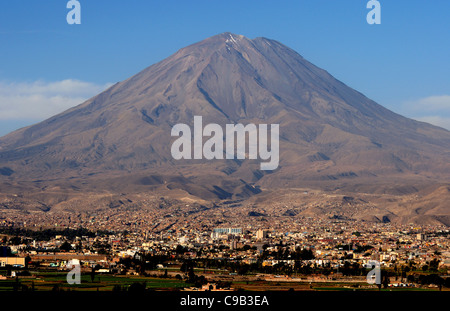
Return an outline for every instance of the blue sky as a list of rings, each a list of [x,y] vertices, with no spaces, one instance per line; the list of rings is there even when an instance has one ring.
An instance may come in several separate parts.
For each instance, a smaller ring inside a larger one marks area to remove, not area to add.
[[[262,36],[277,40],[295,50],[308,60],[329,72],[343,82],[386,107],[404,115],[436,124],[450,129],[450,1],[444,0],[381,0],[381,25],[369,25],[366,21],[368,0],[239,1],[229,0],[218,1],[86,0],[81,0],[81,25],[69,25],[66,21],[68,0],[22,0],[3,2],[0,7],[0,135],[29,124],[35,123],[73,106],[98,93],[113,83],[124,80],[150,65],[163,59],[185,46],[216,34],[227,31],[253,38]]]

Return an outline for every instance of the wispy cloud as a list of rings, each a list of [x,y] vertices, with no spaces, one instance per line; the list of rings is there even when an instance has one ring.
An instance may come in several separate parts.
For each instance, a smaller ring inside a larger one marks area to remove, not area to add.
[[[450,113],[450,95],[441,95],[437,96],[431,96],[413,101],[409,103],[410,107],[414,110],[424,112],[441,112]]]
[[[423,117],[417,117],[414,119],[421,121],[429,123],[446,129],[450,130],[450,117],[432,116],[425,116]]]
[[[63,81],[48,82],[44,81],[24,82],[16,83],[12,82],[0,82],[0,120],[20,120],[27,119],[42,120],[81,103],[109,87],[112,84],[106,84],[102,85],[76,80],[68,79]]]
[[[437,95],[423,98],[412,101],[405,102],[402,106],[405,113],[404,114],[412,118],[445,128],[450,130],[450,95]]]

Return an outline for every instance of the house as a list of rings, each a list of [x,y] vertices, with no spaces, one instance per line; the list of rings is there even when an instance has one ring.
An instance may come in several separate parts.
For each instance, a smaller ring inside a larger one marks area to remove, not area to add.
[[[203,287],[200,288],[192,287],[183,289],[183,291],[234,291],[234,289],[229,287],[227,288],[217,288],[217,285],[214,283],[208,283],[201,286]]]
[[[9,265],[17,267],[25,267],[26,263],[25,257],[0,257],[0,267],[4,267],[8,265]]]

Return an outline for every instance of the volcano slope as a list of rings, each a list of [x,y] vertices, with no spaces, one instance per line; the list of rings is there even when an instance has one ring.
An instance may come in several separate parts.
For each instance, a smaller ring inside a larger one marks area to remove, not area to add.
[[[245,200],[257,197],[270,199],[269,193],[275,194],[288,189],[305,188],[346,193],[363,193],[375,195],[410,195],[423,191],[436,194],[432,202],[446,197],[445,187],[450,179],[450,131],[403,117],[385,108],[337,80],[324,70],[313,65],[296,52],[277,41],[264,38],[249,39],[240,35],[223,33],[181,49],[174,54],[79,105],[37,124],[18,130],[0,138],[0,192],[5,195],[20,194],[23,203],[2,203],[6,208],[24,208],[39,201],[49,211],[74,198],[89,198],[85,194],[151,193],[175,198],[212,202],[223,200]],[[228,124],[280,124],[279,166],[275,171],[260,170],[260,160],[204,160],[175,160],[171,154],[171,146],[175,138],[170,135],[174,124],[185,123],[192,127],[194,116],[202,116],[204,125],[214,123],[224,126]],[[428,213],[426,217],[447,217],[450,213],[447,207],[421,209],[398,205],[390,211],[392,220],[397,215],[419,219],[423,213]]]

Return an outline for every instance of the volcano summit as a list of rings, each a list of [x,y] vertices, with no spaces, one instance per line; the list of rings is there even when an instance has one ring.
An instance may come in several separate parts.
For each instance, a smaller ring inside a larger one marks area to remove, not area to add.
[[[59,193],[56,199],[45,199],[49,208],[68,198],[61,194],[87,191],[115,193],[153,192],[202,200],[244,199],[273,190],[305,187],[323,190],[397,194],[414,193],[426,187],[440,187],[450,180],[450,132],[441,128],[406,118],[388,110],[337,80],[325,71],[313,65],[293,50],[274,40],[263,38],[249,39],[240,35],[223,33],[184,48],[174,54],[81,104],[42,122],[16,131],[0,138],[0,182],[4,193]],[[194,116],[202,116],[204,124],[214,123],[223,127],[227,124],[279,124],[279,167],[273,171],[260,170],[260,161],[253,159],[230,159],[225,156],[221,160],[195,159],[175,160],[171,154],[171,146],[176,138],[171,136],[171,130],[177,124],[186,124],[193,128]]]

